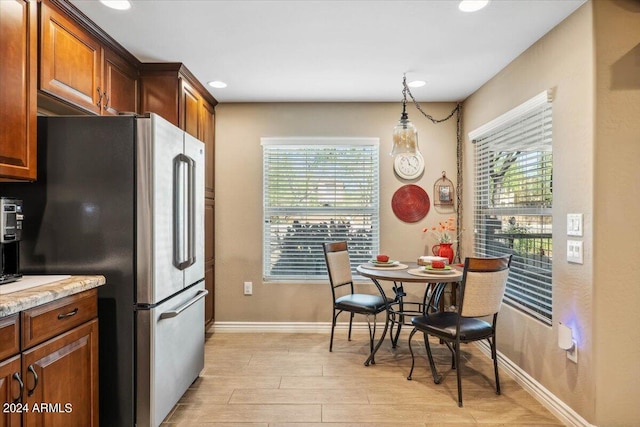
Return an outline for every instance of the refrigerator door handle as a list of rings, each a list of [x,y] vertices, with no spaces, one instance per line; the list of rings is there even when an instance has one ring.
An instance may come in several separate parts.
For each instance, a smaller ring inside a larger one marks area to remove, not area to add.
[[[188,233],[187,237],[188,241],[187,246],[187,263],[185,268],[195,264],[195,258],[196,250],[195,246],[196,212],[196,173],[195,169],[196,165],[194,160],[185,155],[188,168],[188,179],[189,183],[188,200]]]
[[[195,210],[194,206],[195,200],[195,162],[189,157],[183,154],[179,154],[174,158],[173,163],[174,184],[173,193],[173,211],[174,223],[173,230],[174,234],[173,257],[173,265],[182,271],[195,263]],[[187,166],[187,184],[185,181],[183,170],[183,165]]]
[[[197,292],[195,297],[185,303],[177,309],[165,312],[160,315],[160,319],[172,318],[180,315],[183,311],[203,298],[209,293],[208,290],[202,289]]]

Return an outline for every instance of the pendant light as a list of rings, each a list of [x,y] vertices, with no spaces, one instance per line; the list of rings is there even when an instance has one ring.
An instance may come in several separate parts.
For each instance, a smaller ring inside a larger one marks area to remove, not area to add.
[[[407,93],[406,74],[403,78],[403,108],[400,120],[393,130],[393,147],[390,155],[395,156],[402,153],[415,154],[419,153],[417,131],[415,127],[409,119],[406,111],[407,97]]]

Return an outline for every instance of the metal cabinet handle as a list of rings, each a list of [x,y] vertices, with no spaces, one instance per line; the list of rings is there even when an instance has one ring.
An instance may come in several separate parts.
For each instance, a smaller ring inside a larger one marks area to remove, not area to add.
[[[12,375],[13,379],[17,381],[19,385],[19,393],[18,397],[14,398],[13,403],[19,403],[22,399],[24,388],[24,384],[20,377],[20,373],[16,372]]]
[[[27,392],[28,390],[27,396],[32,396],[38,384],[38,376],[32,364],[28,366],[28,372],[31,372],[34,378],[34,384],[33,388],[29,389],[28,387]]]
[[[77,307],[70,312],[63,314],[58,314],[57,318],[60,320],[69,317],[71,317],[77,314],[79,310]]]
[[[103,94],[105,101],[104,108],[105,110],[109,108],[109,103],[110,99],[105,90],[103,93]]]
[[[101,107],[103,94],[102,93],[100,87],[97,87],[98,96],[98,100],[96,104],[99,107]]]
[[[198,301],[203,298],[209,293],[208,290],[200,289],[194,298],[188,301],[183,305],[175,310],[165,312],[160,315],[160,319],[172,318],[177,316],[189,307]]]

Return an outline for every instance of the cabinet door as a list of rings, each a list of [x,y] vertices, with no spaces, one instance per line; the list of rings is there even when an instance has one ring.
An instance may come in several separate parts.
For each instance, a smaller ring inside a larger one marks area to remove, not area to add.
[[[103,95],[103,90],[100,86],[102,74],[102,49],[99,42],[74,24],[71,20],[48,4],[43,2],[41,6],[40,84],[39,89],[44,92],[62,99],[91,112],[100,114]]]
[[[205,198],[214,198],[215,192],[214,186],[215,182],[214,172],[215,168],[215,115],[214,108],[205,102],[202,103],[201,116],[202,130],[200,139],[205,143]]]
[[[19,377],[21,373],[21,359],[19,354],[1,363],[0,364],[0,399],[2,402],[2,410],[0,413],[0,427],[7,427],[11,426],[16,427],[20,426],[21,418],[21,414],[18,410],[22,408],[20,404],[21,391]],[[12,406],[16,404],[19,406]]]
[[[1,60],[0,71],[0,104],[0,177],[23,179],[36,179],[36,131],[37,91],[36,87],[37,75],[37,5],[35,1],[23,0],[2,1],[0,3],[0,56]]]
[[[24,402],[29,404],[29,411],[24,417],[25,426],[70,427],[98,427],[98,320],[94,319],[52,339],[23,353],[23,377],[25,385]],[[34,405],[38,405],[40,411],[35,410]]]
[[[181,79],[181,122],[180,127],[185,131],[194,137],[200,139],[200,103],[201,105],[200,97],[196,91],[183,79]]]
[[[214,279],[214,263],[212,262],[205,265],[205,289],[209,292],[205,298],[205,325],[207,325],[214,321],[215,315],[215,297],[214,290],[215,292]]]
[[[108,49],[104,49],[104,67],[103,84],[104,88],[102,104],[104,115],[116,115],[122,112],[137,112],[138,77],[136,69],[115,53]]]
[[[205,298],[205,324],[213,321],[214,317],[215,288],[214,283],[215,278],[214,273],[214,200],[210,199],[205,199],[205,284],[205,288],[210,292]]]

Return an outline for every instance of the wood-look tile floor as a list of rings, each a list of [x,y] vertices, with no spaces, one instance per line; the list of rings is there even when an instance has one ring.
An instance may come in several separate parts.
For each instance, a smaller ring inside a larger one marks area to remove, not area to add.
[[[397,349],[392,349],[387,338],[376,356],[376,364],[366,367],[363,363],[368,353],[368,334],[355,332],[351,342],[347,341],[346,331],[336,331],[333,352],[328,351],[329,335],[305,333],[208,333],[205,345],[205,369],[166,418],[163,427],[191,426],[300,427],[328,426],[337,427],[363,427],[506,426],[560,426],[564,425],[501,370],[501,395],[495,395],[492,362],[474,345],[464,345],[463,384],[463,408],[457,407],[456,372],[450,370],[451,357],[446,347],[432,341],[439,372],[446,374],[440,386],[433,383],[423,346],[418,336],[414,337],[414,349],[418,348],[413,380],[406,379],[411,363],[407,342],[408,333],[403,332]]]

